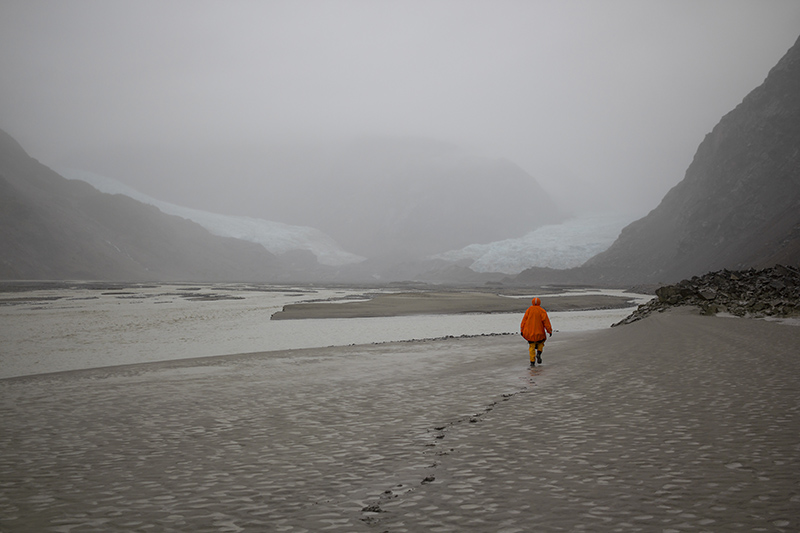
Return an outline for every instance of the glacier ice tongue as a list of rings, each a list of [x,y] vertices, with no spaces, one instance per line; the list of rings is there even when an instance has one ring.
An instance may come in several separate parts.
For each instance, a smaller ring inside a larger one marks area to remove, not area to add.
[[[101,192],[112,194],[121,194],[156,207],[164,213],[181,217],[197,223],[214,235],[234,238],[260,244],[269,251],[279,255],[292,250],[307,250],[315,255],[319,263],[330,266],[339,266],[361,262],[364,258],[343,250],[332,238],[323,232],[312,227],[292,225],[250,217],[225,215],[189,208],[158,200],[142,193],[114,179],[85,171],[70,169],[57,169],[58,173],[68,179],[87,182]]]
[[[465,263],[472,261],[468,266],[476,272],[498,272],[508,274],[517,274],[529,267],[546,267],[558,269],[565,269],[579,266],[593,256],[607,249],[618,236],[622,228],[631,222],[634,216],[616,214],[589,214],[570,219],[561,224],[542,226],[519,238],[514,238],[483,244],[473,244],[458,250],[453,250],[436,255],[434,258],[457,262]]]

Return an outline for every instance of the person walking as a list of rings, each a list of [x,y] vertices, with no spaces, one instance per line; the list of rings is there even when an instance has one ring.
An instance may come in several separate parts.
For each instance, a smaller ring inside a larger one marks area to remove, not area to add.
[[[520,331],[522,336],[528,341],[529,345],[530,366],[535,367],[537,363],[542,364],[541,354],[548,334],[552,337],[552,327],[546,310],[541,307],[541,299],[535,296],[532,300],[532,304],[526,311],[520,325]]]

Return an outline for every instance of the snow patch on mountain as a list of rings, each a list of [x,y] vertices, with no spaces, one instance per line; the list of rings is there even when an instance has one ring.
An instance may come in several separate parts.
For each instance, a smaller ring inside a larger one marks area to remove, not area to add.
[[[588,259],[605,250],[614,242],[623,228],[636,218],[632,216],[615,214],[593,214],[570,219],[560,224],[542,226],[519,238],[514,238],[483,244],[473,244],[460,249],[437,254],[434,258],[457,262],[466,266],[477,272],[497,272],[509,274],[517,274],[530,267],[546,267],[558,269],[565,269],[580,266]]]
[[[338,266],[362,262],[364,258],[345,251],[331,237],[319,230],[309,227],[292,225],[250,217],[225,215],[184,207],[150,197],[114,179],[84,171],[71,169],[58,169],[57,172],[68,179],[87,182],[101,192],[112,194],[121,194],[146,204],[153,205],[163,212],[193,221],[217,236],[230,237],[260,244],[269,251],[279,255],[292,250],[307,250],[315,255],[319,263],[331,266]]]

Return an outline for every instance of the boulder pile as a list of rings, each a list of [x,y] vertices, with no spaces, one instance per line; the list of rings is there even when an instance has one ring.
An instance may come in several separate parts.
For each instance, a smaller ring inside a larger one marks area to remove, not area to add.
[[[800,316],[800,269],[789,266],[776,265],[770,268],[759,270],[732,271],[724,270],[708,273],[701,277],[696,276],[673,285],[662,286],[656,290],[656,298],[641,306],[629,316],[612,326],[632,323],[645,317],[654,312],[660,312],[672,306],[696,306],[700,308],[701,314],[712,315],[719,313],[728,313],[735,316],[761,318],[768,316],[783,317]]]

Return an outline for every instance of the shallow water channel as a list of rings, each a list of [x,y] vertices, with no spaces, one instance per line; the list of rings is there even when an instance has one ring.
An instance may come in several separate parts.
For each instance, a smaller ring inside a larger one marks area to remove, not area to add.
[[[230,354],[463,336],[517,333],[521,315],[516,313],[441,315],[336,319],[270,320],[271,315],[287,304],[315,300],[330,300],[342,304],[376,290],[274,287],[235,285],[176,285],[132,285],[114,289],[85,287],[43,289],[3,294],[0,309],[0,378],[117,365]],[[549,313],[556,331],[582,331],[605,328],[628,315],[633,308],[608,310]],[[650,299],[648,295],[634,295],[638,304]],[[620,291],[590,291],[596,293],[620,295]]]

